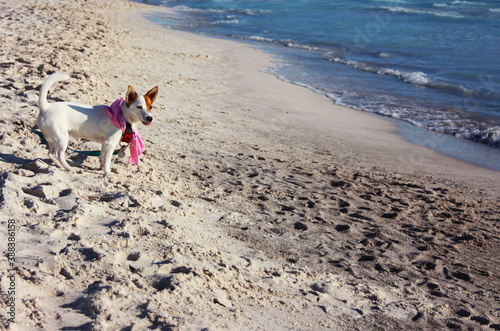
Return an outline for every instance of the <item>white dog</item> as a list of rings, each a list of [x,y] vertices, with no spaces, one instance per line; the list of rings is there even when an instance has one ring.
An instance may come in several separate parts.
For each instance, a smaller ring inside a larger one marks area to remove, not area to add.
[[[105,176],[109,175],[111,170],[111,159],[114,151],[121,140],[130,144],[131,156],[129,160],[138,164],[138,157],[143,149],[142,141],[135,126],[136,122],[141,122],[145,125],[151,125],[153,118],[150,113],[153,103],[158,93],[157,85],[143,96],[139,96],[132,87],[128,86],[126,98],[116,100],[111,107],[103,105],[93,106],[68,102],[48,103],[47,98],[48,90],[54,83],[67,80],[70,76],[60,73],[54,73],[46,79],[41,88],[38,104],[40,111],[37,122],[38,126],[43,133],[49,145],[49,155],[56,165],[60,165],[70,172],[71,168],[65,160],[65,152],[68,146],[69,135],[78,138],[82,138],[102,144],[100,165],[104,172]]]

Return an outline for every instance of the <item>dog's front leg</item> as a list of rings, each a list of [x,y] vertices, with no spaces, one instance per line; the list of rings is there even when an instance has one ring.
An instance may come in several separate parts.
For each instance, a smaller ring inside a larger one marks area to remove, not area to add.
[[[104,171],[104,175],[106,176],[110,175],[111,171],[111,161],[113,154],[115,145],[108,142],[104,142],[102,145],[101,156],[101,167]]]
[[[103,142],[101,149],[100,158],[100,165],[99,170],[103,170],[104,166],[104,154],[105,146]]]

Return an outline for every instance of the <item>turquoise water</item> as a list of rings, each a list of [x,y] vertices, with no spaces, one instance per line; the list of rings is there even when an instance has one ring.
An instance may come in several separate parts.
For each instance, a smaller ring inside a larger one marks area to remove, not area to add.
[[[284,0],[259,1],[229,0],[202,0],[194,1],[144,0],[140,1],[172,8],[174,14],[158,16],[162,23],[170,28],[249,41],[276,55],[277,59],[273,73],[285,80],[300,84],[331,97],[336,103],[398,119],[426,129],[500,148],[500,0],[473,1],[373,0],[346,1]]]

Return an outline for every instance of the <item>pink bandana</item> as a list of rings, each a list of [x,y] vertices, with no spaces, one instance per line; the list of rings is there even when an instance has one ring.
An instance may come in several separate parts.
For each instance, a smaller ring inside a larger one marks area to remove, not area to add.
[[[107,107],[109,117],[117,127],[121,129],[122,133],[125,133],[127,123],[122,110],[121,106],[125,100],[123,98],[119,98],[110,106],[112,107]],[[133,162],[138,165],[139,163],[139,155],[144,151],[144,146],[140,136],[135,127],[132,127],[132,138],[129,145],[130,151],[130,157],[127,163]]]

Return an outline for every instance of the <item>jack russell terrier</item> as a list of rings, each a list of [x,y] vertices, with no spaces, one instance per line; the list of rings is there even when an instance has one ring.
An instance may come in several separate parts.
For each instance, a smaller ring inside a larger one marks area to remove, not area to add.
[[[48,103],[47,96],[49,89],[54,83],[69,80],[68,74],[54,73],[46,79],[41,88],[38,104],[40,111],[37,121],[38,126],[44,135],[49,145],[49,155],[56,165],[60,165],[67,170],[72,171],[65,159],[65,152],[68,146],[69,135],[78,138],[82,138],[102,144],[100,160],[100,168],[104,170],[104,176],[109,175],[111,170],[111,159],[116,146],[122,141],[130,144],[130,157],[128,162],[139,164],[139,156],[143,150],[142,141],[137,131],[135,124],[141,122],[145,125],[150,125],[154,119],[151,115],[152,104],[158,93],[158,85],[142,96],[138,95],[131,85],[128,89],[125,99],[119,98],[110,107],[103,105],[92,106],[69,102]]]

